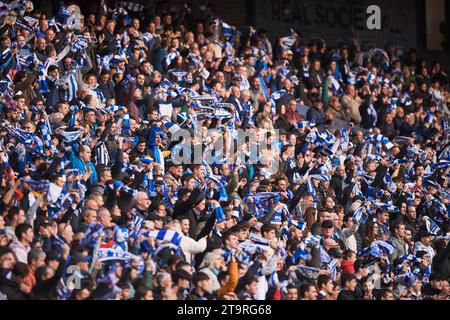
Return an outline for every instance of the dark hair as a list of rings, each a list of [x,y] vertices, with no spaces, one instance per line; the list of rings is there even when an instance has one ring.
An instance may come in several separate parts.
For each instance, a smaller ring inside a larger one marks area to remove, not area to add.
[[[17,260],[16,256],[14,252],[11,248],[7,247],[3,247],[0,251],[0,257],[6,254],[11,253],[14,257],[16,261],[17,261]]]
[[[344,288],[346,285],[346,283],[354,279],[356,279],[355,275],[352,273],[342,273],[341,278],[341,286]]]
[[[35,276],[37,283],[38,283],[44,280],[45,279],[43,279],[47,272],[48,267],[45,264],[44,266],[38,267],[35,271]]]
[[[313,284],[309,283],[305,283],[301,285],[299,290],[299,294],[301,298],[304,298],[306,293],[307,292],[311,289],[310,288],[314,286]]]
[[[56,70],[59,70],[58,66],[54,65],[53,65],[49,66],[49,67],[47,72],[49,73]]]
[[[401,225],[405,225],[404,223],[399,221],[395,221],[393,224],[393,229],[395,230],[399,229]]]
[[[313,225],[317,220],[315,217],[317,210],[317,209],[313,207],[309,207],[305,209],[305,211],[304,215],[308,230],[311,230]]]
[[[322,286],[330,282],[331,281],[333,281],[331,277],[328,275],[322,274],[321,276],[320,274],[317,280],[317,284],[319,288],[319,291],[322,287]]]
[[[368,276],[362,277],[360,281],[361,285],[370,281],[371,283],[373,280],[372,278],[369,274]]]
[[[244,285],[246,286],[259,281],[257,277],[255,276],[250,276],[252,277],[247,277],[249,278],[245,279]]]
[[[353,250],[347,249],[343,252],[343,257],[344,259],[348,259],[354,254],[356,253]]]
[[[191,170],[194,171],[196,169],[202,168],[204,166],[201,164],[192,164],[190,167]]]
[[[189,220],[189,218],[185,215],[181,215],[176,218],[176,219],[180,221],[180,224],[182,220]]]
[[[290,283],[286,286],[286,290],[292,289],[296,289],[298,292],[298,287],[291,283]]]
[[[160,200],[154,200],[156,201],[152,201],[152,203],[151,207],[153,210],[157,210],[159,206],[164,205],[164,203]]]
[[[393,294],[393,291],[391,289],[385,288],[383,288],[379,290],[379,297],[380,301],[381,299],[386,297],[389,293]]]
[[[208,279],[210,279],[208,275],[203,272],[198,272],[194,275],[193,280],[194,287],[195,286],[197,286],[200,281],[210,280]]]
[[[220,271],[218,275],[217,274],[217,279],[219,282],[220,283],[221,281],[225,281],[227,276],[228,276],[228,273],[225,271]]]
[[[26,223],[22,223],[22,224],[17,225],[15,229],[15,235],[19,241],[22,237],[22,234],[28,231],[28,229],[32,229],[32,226],[30,224]]]
[[[182,261],[178,261],[176,265],[176,271],[181,270],[182,270],[183,267],[188,266],[186,267],[191,267],[191,264],[185,261],[181,260]]]
[[[195,179],[193,175],[191,174],[186,174],[188,175],[183,175],[181,178],[181,183],[184,184],[184,183],[189,181],[191,179]]]
[[[229,230],[228,230],[224,232],[222,236],[222,244],[225,245],[226,240],[228,240],[232,235],[237,236],[236,233]]]
[[[350,214],[346,215],[345,215],[343,219],[343,222],[346,223],[347,223],[349,219],[350,220],[354,217]]]
[[[270,224],[264,224],[261,228],[261,235],[263,235],[265,233],[269,232],[276,229],[275,228],[275,227]]]
[[[283,180],[287,182],[288,179],[284,177],[280,177],[276,179],[274,183],[276,185],[278,185],[279,182]]]
[[[243,230],[245,230],[245,226],[242,224],[237,224],[235,225],[228,230],[230,231],[237,234],[238,233]]]
[[[175,283],[180,279],[191,281],[192,281],[192,275],[188,272],[182,269],[176,271],[173,279]]]
[[[446,247],[445,241],[444,239],[440,239],[435,242],[435,246],[436,254],[437,255],[441,254],[446,248],[448,246],[450,246],[450,244],[449,243]]]
[[[372,222],[373,221],[368,221],[367,226],[364,232],[363,241],[368,241],[366,242],[370,243],[376,239],[373,236],[373,231],[376,223]]]
[[[7,213],[6,217],[8,221],[12,221],[14,218],[14,216],[19,214],[20,210],[21,209],[17,206],[14,206],[10,208],[9,209]]]
[[[177,263],[182,259],[179,256],[175,255],[171,255],[168,259],[167,264],[168,266],[177,265]]]
[[[22,278],[28,276],[29,272],[28,265],[25,263],[18,261],[15,265],[13,271],[14,275],[15,275]]]
[[[150,289],[144,286],[139,286],[136,290],[136,291],[135,295],[134,300],[139,300],[145,297],[145,295],[149,292],[147,291],[151,291]]]
[[[362,258],[358,258],[354,263],[354,269],[356,273],[360,270],[359,269],[363,267],[364,261]]]
[[[181,201],[181,199],[186,195],[192,192],[192,191],[186,188],[181,188],[180,190],[179,188],[178,194],[178,198],[179,200],[177,201]],[[182,179],[184,177],[183,175]]]

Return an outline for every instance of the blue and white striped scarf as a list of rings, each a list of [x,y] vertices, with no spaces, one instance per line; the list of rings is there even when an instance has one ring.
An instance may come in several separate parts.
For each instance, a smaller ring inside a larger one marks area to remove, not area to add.
[[[50,92],[47,77],[48,61],[43,65],[42,64],[38,65],[38,74],[39,90],[40,94],[45,94]]]
[[[81,247],[94,248],[97,242],[98,238],[105,235],[104,228],[102,224],[95,222],[89,225],[84,234],[82,238],[80,239],[79,244]]]
[[[374,243],[374,245],[376,245],[382,250],[389,256],[393,254],[395,250],[395,247],[390,243],[384,241],[378,240],[377,239]]]
[[[276,115],[276,103],[275,101],[279,100],[286,92],[286,90],[278,90],[280,91],[273,92],[270,97],[271,106],[272,114]]]
[[[161,230],[159,230],[146,232],[142,233],[143,236],[155,238],[156,240],[163,241],[167,241],[172,243],[178,246],[180,246],[182,238],[181,234],[173,230],[165,229]]]
[[[129,236],[135,238],[133,239],[138,239],[138,238],[140,234],[141,226],[144,220],[139,214],[137,214],[135,210],[132,210],[131,213],[133,217],[133,219],[129,227],[128,226],[129,231],[130,229]]]
[[[310,280],[317,280],[320,270],[319,268],[310,267],[302,265],[298,265],[296,266],[299,273],[306,278]]]
[[[68,131],[60,130],[60,134],[62,135],[64,140],[69,143],[75,141],[80,137],[83,132],[82,130],[70,131],[70,132]]]
[[[45,146],[49,149],[53,146],[52,139],[51,140],[52,128],[47,115],[44,119],[44,125],[43,123],[40,127],[41,131]]]
[[[336,259],[332,259],[328,264],[327,267],[328,273],[329,271],[330,276],[333,280],[334,281],[336,280],[337,272],[337,263]]]
[[[59,215],[65,212],[70,206],[74,200],[75,197],[71,194],[64,190],[62,190],[56,202],[55,203],[48,206],[48,214],[50,218],[55,219]]]
[[[50,184],[49,180],[37,180],[26,178],[21,178],[22,183],[25,183],[29,185],[30,189],[39,193],[48,192],[49,188],[50,188]]]
[[[122,260],[127,261],[136,260],[140,261],[137,269],[138,273],[142,272],[143,271],[145,267],[144,262],[141,256],[135,255],[129,252],[123,250],[119,248],[101,248],[98,250],[98,254],[97,261],[102,262],[114,260]]]
[[[77,91],[79,86],[78,85],[75,74],[76,70],[72,70],[68,72],[66,76],[67,81],[66,82],[68,87],[65,93],[65,101],[71,101],[75,99],[76,97]]]

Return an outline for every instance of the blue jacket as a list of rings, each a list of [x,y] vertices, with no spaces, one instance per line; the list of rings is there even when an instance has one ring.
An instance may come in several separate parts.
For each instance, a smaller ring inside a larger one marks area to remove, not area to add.
[[[317,126],[320,127],[324,125],[325,123],[325,116],[323,110],[318,110],[318,109],[314,107],[310,107],[307,112],[307,120],[310,121],[315,120]]]
[[[74,154],[74,152],[71,152],[69,157],[70,163],[69,168],[74,169],[78,169],[82,171],[83,173],[87,171],[87,167],[91,167],[91,173],[89,181],[90,183],[91,184],[97,181],[98,179],[95,167],[92,162],[84,163],[82,159]]]

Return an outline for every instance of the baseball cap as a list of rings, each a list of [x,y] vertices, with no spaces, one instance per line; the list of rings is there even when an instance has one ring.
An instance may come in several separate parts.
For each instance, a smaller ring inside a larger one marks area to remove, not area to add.
[[[429,281],[438,280],[438,281],[441,280],[446,280],[446,279],[442,274],[435,272],[433,273],[429,276]]]
[[[324,221],[323,221],[321,225],[323,229],[324,228],[333,228],[334,226],[333,222],[330,220],[326,220]]]

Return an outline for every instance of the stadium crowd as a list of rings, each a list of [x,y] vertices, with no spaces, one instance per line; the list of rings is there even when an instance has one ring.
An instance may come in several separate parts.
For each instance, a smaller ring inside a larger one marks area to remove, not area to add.
[[[438,62],[422,60],[414,49],[402,52],[393,44],[374,45],[351,38],[330,48],[321,38],[305,40],[300,31],[286,30],[286,35],[271,42],[266,31],[254,26],[231,26],[215,14],[213,4],[194,6],[182,0],[132,2],[98,1],[95,10],[79,11],[79,7],[63,2],[51,16],[33,2],[20,0],[0,3],[1,122],[0,127],[0,300],[43,299],[62,300],[107,299],[130,300],[282,300],[450,300],[449,168],[450,164],[449,118],[450,110],[449,77]],[[254,129],[264,129],[269,135],[257,133],[225,156],[225,148],[214,149],[212,162],[205,155],[221,139],[237,140],[242,132],[260,132]],[[266,144],[277,146],[257,155],[252,147]],[[173,139],[180,132],[187,132],[192,138]],[[178,162],[176,154],[182,155],[190,161]],[[199,158],[191,149],[201,149]]]

